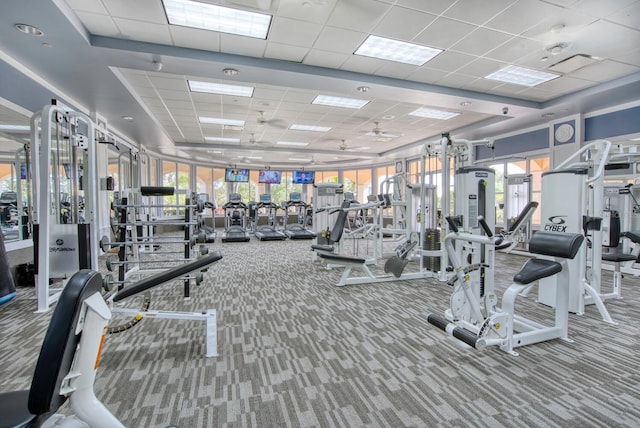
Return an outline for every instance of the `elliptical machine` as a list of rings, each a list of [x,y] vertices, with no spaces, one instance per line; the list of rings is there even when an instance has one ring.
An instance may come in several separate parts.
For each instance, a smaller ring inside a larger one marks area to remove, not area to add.
[[[250,235],[247,229],[247,205],[242,202],[242,196],[238,193],[231,193],[229,196],[229,201],[223,205],[225,212],[225,229],[221,236],[222,242],[248,242],[250,239]]]

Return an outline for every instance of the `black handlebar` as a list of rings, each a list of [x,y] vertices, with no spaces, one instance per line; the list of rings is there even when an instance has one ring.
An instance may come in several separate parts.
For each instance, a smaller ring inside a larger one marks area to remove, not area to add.
[[[148,289],[180,277],[188,273],[205,267],[221,259],[222,257],[221,253],[217,251],[185,264],[176,267],[146,278],[123,290],[117,293],[113,300],[115,302],[119,301]]]
[[[448,216],[446,217],[445,217],[450,229],[454,232],[457,233],[459,232],[458,226],[457,226],[456,222],[460,220],[460,216]]]
[[[478,221],[480,225],[484,231],[487,236],[491,238],[492,236],[493,238],[493,233],[486,222],[483,217],[479,216],[478,219]]]

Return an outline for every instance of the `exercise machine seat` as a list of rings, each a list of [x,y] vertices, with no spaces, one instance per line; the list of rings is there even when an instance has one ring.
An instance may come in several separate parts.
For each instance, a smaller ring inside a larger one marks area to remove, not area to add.
[[[529,253],[569,259],[573,259],[579,250],[584,240],[584,236],[580,234],[560,233],[541,231],[534,233],[529,243]]]
[[[343,263],[365,264],[367,259],[359,257],[347,256],[335,254],[320,253],[319,256],[328,260],[331,260]]]
[[[613,252],[602,252],[602,260],[612,262],[619,263],[628,261],[632,261],[636,260],[636,256],[629,254],[620,253],[612,251]]]
[[[526,285],[538,280],[544,278],[557,274],[562,270],[562,266],[559,262],[543,259],[529,259],[518,273],[514,276],[513,281],[518,284]]]
[[[8,392],[0,394],[0,427],[21,427],[34,426],[38,419],[56,411],[66,400],[65,396],[59,395],[60,387],[72,364],[80,336],[75,333],[76,328],[84,300],[95,293],[100,291],[102,287],[102,278],[99,273],[84,269],[73,275],[64,288],[52,315],[50,323],[44,338],[29,391]]]

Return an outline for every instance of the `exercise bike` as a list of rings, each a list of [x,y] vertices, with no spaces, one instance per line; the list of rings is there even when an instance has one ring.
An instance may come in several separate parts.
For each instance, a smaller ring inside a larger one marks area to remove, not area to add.
[[[103,282],[100,273],[85,269],[73,275],[64,288],[55,308],[39,354],[30,390],[0,393],[0,427],[60,427],[125,428],[122,423],[96,398],[93,387],[111,313],[109,303],[119,301],[185,275],[190,272],[203,269],[223,257],[218,251],[196,260],[144,279],[105,299],[101,293]],[[60,407],[68,398],[70,403],[72,415],[64,415],[56,413]]]
[[[463,265],[453,245],[456,240],[493,246],[503,245],[503,237],[495,237],[483,218],[478,216],[478,222],[485,235],[473,234],[459,230],[459,226],[454,217],[446,217],[451,232],[445,237],[444,244],[455,274],[447,283],[454,287],[450,302],[450,308],[445,311],[444,316],[433,314],[427,316],[428,322],[450,334],[461,347],[472,347],[480,350],[490,346],[497,346],[502,350],[512,355],[518,355],[514,348],[558,338],[570,342],[568,335],[568,303],[569,297],[567,260],[575,258],[584,240],[584,236],[580,234],[545,232],[536,232],[529,242],[529,252],[538,255],[547,256],[553,259],[533,258],[527,261],[520,271],[514,276],[512,285],[507,288],[502,298],[502,307],[497,306],[498,300],[493,289],[493,284],[486,284],[481,288],[477,282],[478,275],[471,275],[476,270],[490,268],[487,264],[480,264]],[[517,296],[528,292],[539,280],[554,275],[560,275],[556,291],[555,324],[548,326],[515,314],[515,301]]]

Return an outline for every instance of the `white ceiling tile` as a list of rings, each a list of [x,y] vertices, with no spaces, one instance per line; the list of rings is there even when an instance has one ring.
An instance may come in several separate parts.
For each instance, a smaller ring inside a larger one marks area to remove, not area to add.
[[[554,99],[559,95],[556,92],[548,91],[537,88],[528,88],[517,93],[517,97],[531,101],[541,102],[545,102]]]
[[[591,81],[564,76],[535,86],[540,89],[552,91],[560,93],[567,93],[576,91],[590,87],[595,85],[596,83]]]
[[[613,15],[637,1],[638,0],[610,0],[606,1],[598,0],[581,0],[572,5],[572,9],[577,9],[596,17],[606,17]]]
[[[262,57],[266,46],[266,40],[258,39],[247,37],[221,33],[220,36],[221,52],[256,57]]]
[[[447,71],[454,71],[476,59],[478,57],[454,51],[444,51],[431,60],[426,65],[427,67],[433,69]]]
[[[465,75],[453,73],[451,73],[438,81],[437,84],[449,87],[459,88],[470,82],[474,81],[477,77]]]
[[[288,1],[281,1],[278,3],[277,16],[304,21],[317,23],[321,24],[325,23],[335,6],[336,0],[325,0],[324,3],[311,1],[307,2]]]
[[[401,79],[405,79],[419,68],[418,66],[407,64],[398,63],[389,61],[385,61],[385,62],[374,74],[394,78]]]
[[[220,51],[220,33],[212,31],[179,26],[170,25],[169,29],[174,45],[187,48],[211,51],[217,52]]]
[[[466,84],[462,86],[462,88],[471,90],[479,92],[490,92],[497,86],[501,85],[501,83],[494,80],[487,79],[483,78],[478,78],[478,79],[471,81]]]
[[[192,108],[193,105],[191,101],[189,101],[182,99],[177,99],[165,98],[165,96],[170,91],[162,91],[161,94],[163,98],[162,98],[165,104],[170,111],[173,109],[179,109],[183,110]],[[175,92],[174,90],[170,92]]]
[[[70,8],[76,12],[81,11],[89,12],[98,14],[107,15],[108,13],[101,1],[102,0],[64,0]]]
[[[616,60],[625,63],[637,66],[640,66],[640,48],[633,51],[630,51],[624,54],[622,54],[616,55]]]
[[[357,55],[353,55],[342,65],[341,69],[356,72],[364,73],[369,74],[373,74],[383,65],[385,61],[378,59],[362,56]]]
[[[562,12],[562,8],[537,0],[520,0],[493,19],[484,26],[494,29],[507,32],[515,35],[519,35],[548,17]]]
[[[302,62],[306,55],[310,49],[306,47],[294,46],[272,42],[268,41],[264,56],[268,58],[294,62]]]
[[[521,85],[509,84],[504,83],[495,87],[491,90],[492,94],[508,96],[512,97],[516,97],[516,94],[527,88]]]
[[[323,29],[314,45],[314,49],[347,54],[353,54],[366,38],[368,34],[334,27],[326,26]]]
[[[478,28],[450,48],[452,49],[461,52],[474,55],[481,56],[498,46],[506,42],[512,38],[512,36],[504,33],[484,28]]]
[[[111,16],[153,23],[164,24],[168,24],[162,2],[154,0],[138,0],[134,1],[124,0],[102,0],[106,8]]]
[[[444,12],[443,16],[470,23],[479,25],[484,23],[495,16],[514,3],[517,0],[494,0],[488,1],[466,0],[459,0]]]
[[[121,18],[112,18],[125,39],[126,38],[139,41],[168,45],[172,44],[171,36],[167,25],[158,24],[132,20]]]
[[[303,60],[303,64],[310,65],[325,67],[330,68],[338,68],[351,56],[352,52],[348,54],[342,53],[329,52],[314,48],[308,52]]]
[[[442,49],[447,49],[466,36],[470,32],[476,29],[477,26],[441,17],[436,20],[413,40],[416,43]]]
[[[456,73],[472,76],[479,77],[484,77],[494,72],[499,70],[508,64],[484,58],[479,58],[456,70]]]
[[[624,55],[637,50],[640,39],[640,31],[634,29],[630,29],[620,25],[600,20],[586,27],[580,32],[579,36],[572,44],[574,51],[586,54],[612,59],[617,59],[617,55]],[[606,38],[602,36],[606,34]]]
[[[288,89],[284,95],[283,101],[287,102],[291,102],[309,104],[314,99],[316,95],[316,91],[305,91],[292,89]]]
[[[178,79],[161,77],[155,76],[150,76],[149,79],[155,88],[159,90],[164,90],[181,91],[188,96],[188,86],[187,81],[183,78]]]
[[[406,78],[409,80],[432,84],[446,76],[449,72],[427,68],[423,66]]]
[[[579,10],[573,9],[562,9],[558,12],[548,16],[537,24],[525,31],[522,36],[539,41],[545,45],[551,45],[560,42],[570,43],[576,39],[584,28],[597,20],[596,18]],[[562,29],[554,29],[560,25]]]
[[[275,17],[272,22],[269,32],[268,41],[297,46],[311,47],[314,43],[323,27],[318,24],[280,17]]]
[[[640,2],[636,0],[636,2],[624,8],[613,14],[607,16],[607,20],[636,29],[640,28]]]
[[[391,7],[389,4],[384,3],[374,0],[351,0],[338,2],[332,13],[327,21],[327,25],[356,31],[360,31],[369,33],[378,23]]]
[[[142,97],[142,102],[143,100],[144,104],[151,108],[160,108],[164,109],[164,105],[160,98],[156,97]]]
[[[436,19],[435,15],[425,13],[397,6],[391,9],[380,23],[373,29],[372,34],[379,36],[390,38],[398,40],[409,41],[413,39],[421,32],[432,22]]]
[[[96,35],[111,37],[118,37],[121,33],[111,18],[107,16],[88,12],[76,11],[76,14],[89,33]]]
[[[136,86],[135,88],[134,86],[134,91],[138,96],[143,97],[152,97],[157,96],[156,91],[153,87],[147,86]]]
[[[427,1],[423,0],[398,0],[396,5],[404,6],[413,9],[430,13],[439,15],[450,7],[453,1],[449,0],[431,0]]]
[[[490,52],[485,53],[484,57],[505,62],[513,62],[531,52],[543,52],[544,47],[540,42],[522,37],[514,37]]]
[[[640,67],[622,63],[606,60],[588,66],[571,73],[571,77],[600,82],[604,82],[638,72],[640,72]]]
[[[253,96],[254,100],[261,100],[278,101],[282,99],[284,95],[285,91],[281,89],[271,89],[258,86],[254,91],[254,95]]]

